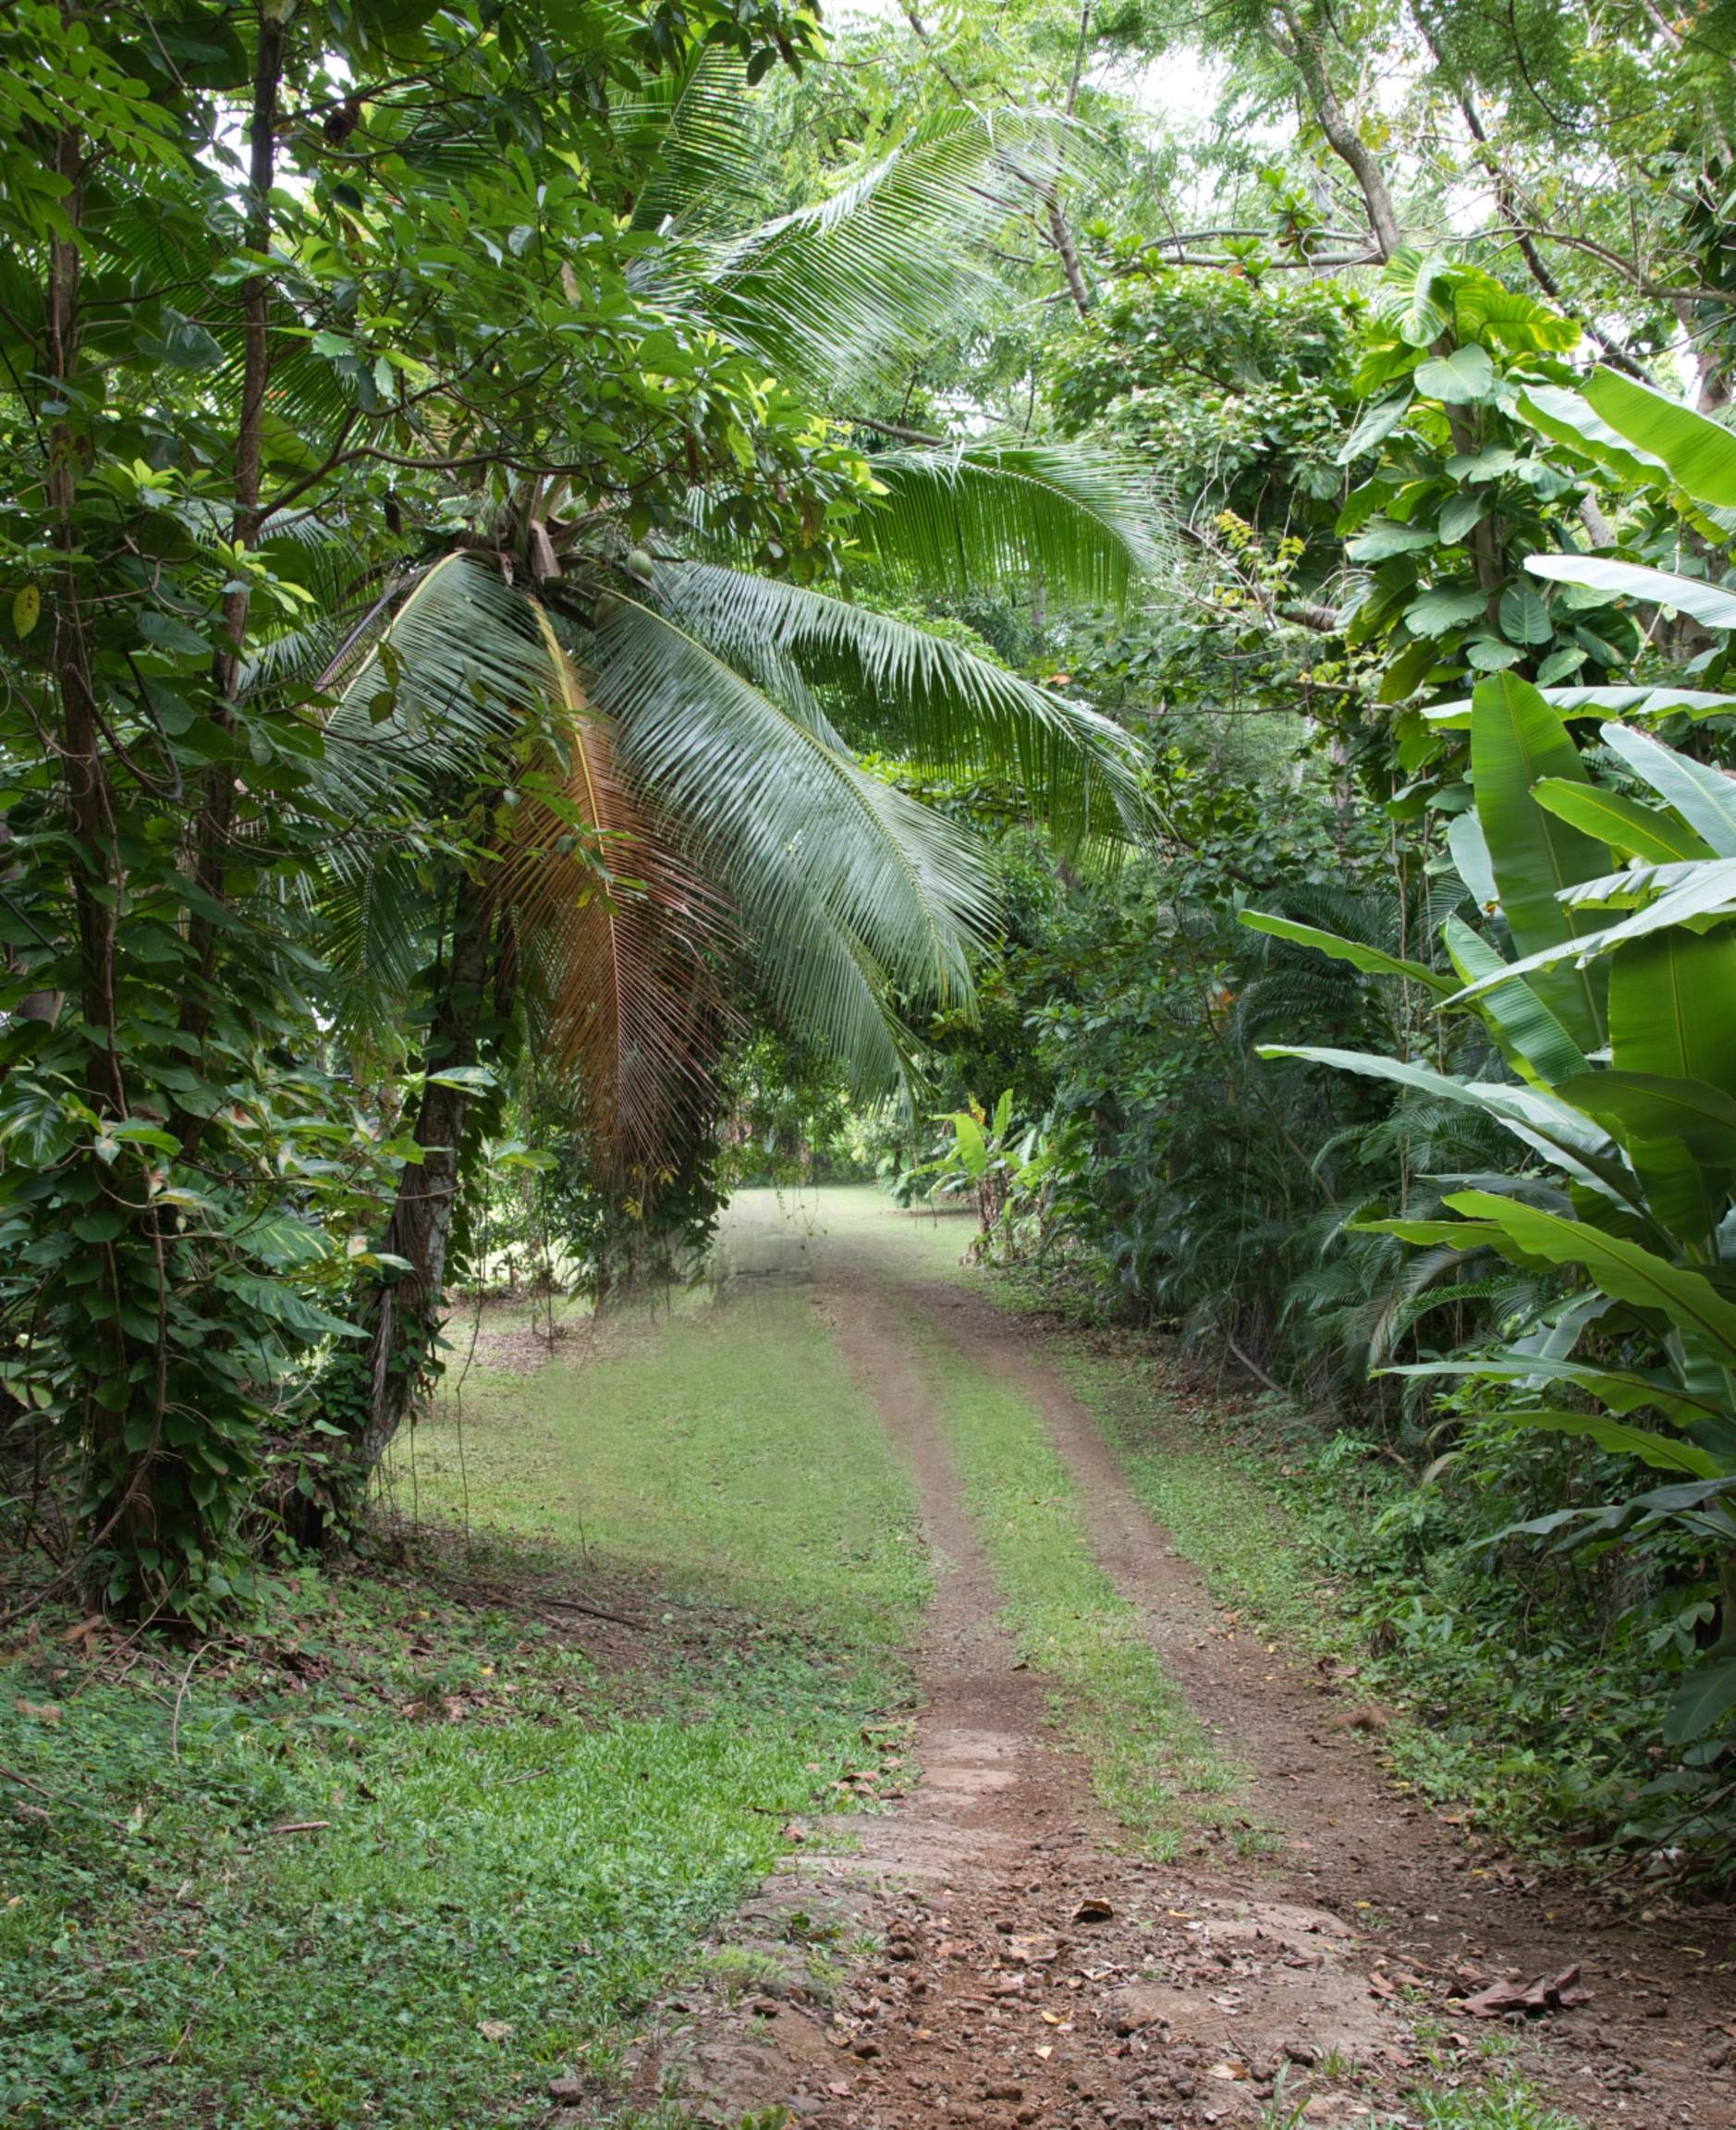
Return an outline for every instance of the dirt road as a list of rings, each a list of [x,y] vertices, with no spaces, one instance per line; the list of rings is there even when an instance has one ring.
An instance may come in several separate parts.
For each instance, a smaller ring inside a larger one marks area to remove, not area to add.
[[[1196,1574],[1135,1503],[1092,1422],[1045,1362],[1040,1338],[942,1273],[933,1236],[917,1248],[897,1224],[837,1238],[811,1219],[735,1236],[734,1277],[805,1279],[917,1478],[938,1581],[916,1665],[922,1697],[913,1746],[920,1779],[888,1812],[792,1830],[802,1844],[735,1921],[733,1984],[691,1990],[665,2009],[637,2070],[638,2099],[666,2095],[718,2122],[779,2106],[821,2130],[913,2130],[916,2124],[1115,2126],[1429,2122],[1444,2130],[1548,2130],[1553,2118],[1451,2098],[1516,2071],[1581,2123],[1731,2130],[1736,1990],[1727,1918],[1662,1910],[1648,1922],[1625,1918],[1574,1887],[1545,1883],[1467,1849],[1451,1828],[1391,1790],[1373,1739],[1314,1671],[1232,1633]],[[983,1375],[1013,1382],[1033,1401],[1079,1491],[1094,1548],[1192,1707],[1247,1769],[1249,1814],[1281,1838],[1267,1854],[1241,1856],[1224,1843],[1178,1863],[1151,1863],[1094,1807],[1086,1771],[1060,1741],[1042,1679],[1021,1665],[1000,1621],[1001,1598],[964,1500],[947,1424],[914,1334],[920,1326]],[[1495,1982],[1558,1977],[1577,1965],[1560,2010],[1482,2022],[1464,2001]],[[816,1989],[813,1944],[844,1962]]]

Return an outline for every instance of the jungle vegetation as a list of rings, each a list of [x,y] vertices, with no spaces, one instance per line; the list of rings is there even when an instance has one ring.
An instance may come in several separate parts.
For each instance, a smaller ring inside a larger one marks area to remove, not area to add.
[[[1237,0],[1203,18],[1165,0],[923,6],[826,20],[787,0],[182,0],[103,9],[21,0],[0,14],[0,1487],[7,1624],[52,1602],[220,1631],[305,1556],[366,1528],[379,1462],[441,1374],[446,1300],[515,1261],[598,1297],[690,1267],[733,1182],[842,1168],[977,1200],[983,1254],[1083,1313],[1154,1328],[1301,1412],[1312,1485],[1361,1505],[1337,1541],[1440,1695],[1477,1695],[1547,1819],[1728,1871],[1736,1839],[1736,704],[1726,689],[1736,616],[1736,16],[1726,6]]]

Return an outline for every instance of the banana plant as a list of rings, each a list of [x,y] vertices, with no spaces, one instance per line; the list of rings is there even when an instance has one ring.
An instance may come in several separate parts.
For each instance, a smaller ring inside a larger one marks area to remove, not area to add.
[[[1012,1128],[1013,1092],[1009,1087],[1001,1094],[992,1115],[973,1102],[968,1108],[941,1114],[935,1120],[949,1127],[953,1137],[940,1155],[918,1166],[912,1175],[934,1177],[928,1194],[974,1194],[983,1241],[992,1233],[1022,1171],[1030,1151],[1027,1135],[1023,1145],[1015,1143]]]
[[[1667,710],[1696,718],[1736,712],[1736,697],[1698,687],[1534,688],[1505,674],[1426,714],[1435,723],[1470,727],[1474,807],[1452,820],[1449,849],[1481,926],[1449,917],[1439,945],[1458,984],[1434,965],[1391,969],[1436,992],[1439,1011],[1477,1014],[1500,1050],[1511,1078],[1475,1083],[1401,1060],[1321,1050],[1285,1050],[1482,1108],[1525,1149],[1515,1173],[1447,1196],[1451,1219],[1370,1223],[1418,1245],[1492,1252],[1526,1266],[1571,1269],[1576,1283],[1565,1304],[1504,1350],[1419,1369],[1521,1387],[1540,1402],[1513,1414],[1525,1425],[1583,1437],[1660,1475],[1647,1491],[1590,1510],[1563,1511],[1522,1527],[1570,1543],[1675,1526],[1715,1562],[1720,1631],[1669,1704],[1663,1735],[1678,1746],[1705,1740],[1736,1712],[1736,778],[1660,741],[1643,722]],[[1736,434],[1620,373],[1599,368],[1576,389],[1534,387],[1519,403],[1533,426],[1628,484],[1654,520],[1660,506],[1678,511],[1712,558],[1701,575],[1657,569],[1622,552],[1534,556],[1526,567],[1545,586],[1645,603],[1694,622],[1710,643],[1693,662],[1692,679],[1718,679],[1733,662],[1736,593],[1713,580],[1736,526]],[[1642,722],[1603,722],[1599,735],[1614,775],[1592,777],[1569,724],[1614,711]],[[1364,948],[1318,934],[1304,942],[1367,967]],[[1250,915],[1256,927],[1278,931],[1283,921]]]
[[[1472,1081],[1404,1059],[1315,1047],[1267,1047],[1262,1056],[1307,1059],[1480,1109],[1512,1134],[1519,1157],[1511,1173],[1446,1194],[1447,1218],[1368,1220],[1366,1227],[1425,1248],[1492,1253],[1521,1267],[1571,1275],[1568,1298],[1496,1353],[1396,1371],[1454,1375],[1520,1389],[1533,1400],[1510,1414],[1519,1424],[1590,1439],[1658,1475],[1663,1484],[1593,1509],[1563,1512],[1521,1528],[1571,1543],[1673,1525],[1715,1560],[1722,1632],[1669,1703],[1664,1734],[1675,1745],[1704,1738],[1736,1711],[1736,782],[1632,726],[1608,721],[1600,736],[1632,790],[1593,779],[1560,713],[1533,686],[1504,673],[1479,685],[1468,710],[1473,807],[1452,820],[1451,858],[1478,922],[1449,914],[1439,931],[1439,962],[1381,961],[1382,972],[1425,986],[1440,1013],[1477,1015],[1509,1071],[1502,1080]],[[1367,946],[1251,912],[1244,922],[1369,969]]]

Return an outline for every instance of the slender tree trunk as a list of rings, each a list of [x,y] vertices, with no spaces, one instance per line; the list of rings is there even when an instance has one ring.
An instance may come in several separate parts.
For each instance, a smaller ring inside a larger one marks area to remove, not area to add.
[[[422,1095],[413,1136],[423,1156],[420,1164],[405,1164],[382,1248],[409,1265],[393,1284],[379,1285],[362,1316],[369,1331],[367,1409],[350,1461],[349,1489],[358,1498],[428,1383],[436,1339],[444,1315],[444,1282],[469,1097],[464,1088],[430,1079]],[[491,914],[483,886],[463,876],[455,897],[447,972],[427,1045],[426,1070],[430,1074],[475,1064],[490,976]]]
[[[1401,247],[1404,236],[1379,160],[1366,146],[1333,89],[1318,33],[1314,22],[1287,3],[1277,10],[1286,31],[1274,41],[1299,71],[1310,104],[1330,147],[1350,170],[1363,194],[1372,233],[1381,258],[1387,261]]]
[[[242,283],[243,361],[239,413],[233,464],[232,538],[238,548],[253,545],[261,530],[261,482],[263,418],[271,369],[269,284],[263,272]],[[275,141],[287,10],[261,19],[248,134],[250,152],[246,246],[251,254],[264,255],[271,239],[271,193],[275,173]],[[192,875],[212,903],[223,900],[223,875],[233,825],[236,785],[234,767],[226,756],[214,764],[206,782],[195,843]],[[223,604],[224,640],[214,660],[217,698],[213,717],[225,732],[231,730],[250,611],[250,594],[244,579],[238,579]],[[193,911],[188,925],[197,981],[182,1003],[182,1029],[201,1038],[209,1021],[208,991],[216,955],[218,927],[206,908]]]
[[[1070,300],[1082,318],[1089,317],[1092,307],[1091,291],[1083,273],[1074,239],[1055,190],[1051,189],[1045,201],[1049,238],[1060,262]]]

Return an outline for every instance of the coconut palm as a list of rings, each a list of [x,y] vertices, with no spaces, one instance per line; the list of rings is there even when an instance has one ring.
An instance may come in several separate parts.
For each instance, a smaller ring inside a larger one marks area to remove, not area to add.
[[[700,1093],[724,1025],[719,971],[742,962],[781,1020],[844,1061],[863,1092],[896,1084],[911,1061],[899,1003],[969,1005],[972,955],[994,933],[991,859],[965,830],[862,766],[867,747],[939,770],[993,772],[1015,783],[1032,812],[1075,843],[1129,835],[1140,820],[1138,769],[1125,736],[1105,718],[962,646],[825,589],[747,567],[707,495],[648,547],[558,491],[514,494],[478,533],[411,568],[327,665],[329,767],[359,817],[370,794],[420,779],[451,817],[471,809],[472,852],[436,917],[398,854],[359,829],[332,851],[330,906],[337,961],[391,974],[407,999],[430,924],[442,944],[415,1138],[385,1245],[403,1274],[371,1303],[361,1467],[376,1462],[422,1380],[439,1302],[460,1148],[485,1018],[509,991],[544,1052],[571,1068],[598,1145],[646,1159]],[[922,333],[968,312],[984,292],[973,244],[1053,163],[1053,133],[954,114],[825,206],[733,236],[715,229],[719,202],[739,202],[747,175],[719,125],[719,70],[702,65],[669,92],[659,178],[641,202],[666,234],[642,263],[672,310],[763,357],[818,398],[865,387]],[[995,442],[880,452],[860,548],[880,581],[953,592],[1039,576],[1051,597],[1119,601],[1155,555],[1144,504],[1116,468],[1075,452]]]

